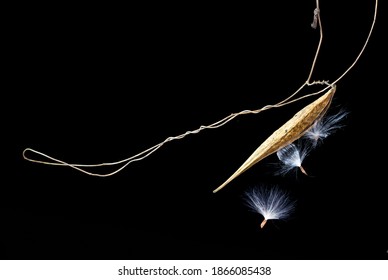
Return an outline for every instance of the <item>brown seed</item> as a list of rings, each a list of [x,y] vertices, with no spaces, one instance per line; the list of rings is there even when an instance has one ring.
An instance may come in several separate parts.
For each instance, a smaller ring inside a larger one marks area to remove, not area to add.
[[[300,166],[299,168],[303,174],[305,174],[307,177],[308,175],[304,168],[302,167],[304,166]]]

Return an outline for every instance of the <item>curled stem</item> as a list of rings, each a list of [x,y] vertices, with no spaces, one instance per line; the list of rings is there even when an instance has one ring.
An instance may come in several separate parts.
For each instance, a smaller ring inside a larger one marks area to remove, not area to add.
[[[142,160],[149,156],[167,143],[172,141],[181,139],[189,135],[198,133],[204,130],[218,128],[225,125],[237,117],[242,115],[253,114],[257,114],[270,109],[282,107],[306,98],[320,94],[331,88],[339,81],[355,66],[365,49],[373,31],[377,15],[378,0],[375,0],[374,14],[372,24],[365,42],[360,52],[354,61],[334,82],[330,83],[326,81],[311,81],[311,79],[316,63],[323,39],[323,30],[320,15],[319,0],[316,0],[316,7],[314,11],[314,19],[316,25],[319,26],[320,36],[317,48],[307,80],[293,93],[286,98],[275,104],[265,106],[261,108],[253,110],[245,110],[235,113],[233,113],[226,117],[209,125],[202,125],[198,128],[184,133],[177,136],[168,137],[163,141],[135,155],[119,161],[94,164],[80,164],[68,163],[62,160],[57,159],[48,155],[30,148],[23,149],[23,158],[28,161],[43,164],[61,166],[65,166],[73,168],[88,175],[94,176],[105,177],[113,175],[121,171],[132,162]],[[105,166],[112,166],[119,165],[123,165],[115,170],[115,171],[107,173],[96,173],[85,170],[85,168],[91,168]],[[317,84],[326,86],[318,91],[295,98],[296,95],[306,86],[316,85]],[[41,160],[37,160],[27,156],[27,152],[37,155],[47,159],[47,161]]]

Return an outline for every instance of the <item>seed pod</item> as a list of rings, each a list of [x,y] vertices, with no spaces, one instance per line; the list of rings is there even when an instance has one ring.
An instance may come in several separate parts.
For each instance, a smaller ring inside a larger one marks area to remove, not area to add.
[[[282,148],[300,138],[313,124],[316,120],[325,114],[331,103],[332,98],[336,90],[335,84],[329,91],[313,102],[306,106],[298,112],[289,120],[265,140],[231,177],[228,179],[221,185],[212,192],[215,193],[223,188],[230,182],[258,162]]]

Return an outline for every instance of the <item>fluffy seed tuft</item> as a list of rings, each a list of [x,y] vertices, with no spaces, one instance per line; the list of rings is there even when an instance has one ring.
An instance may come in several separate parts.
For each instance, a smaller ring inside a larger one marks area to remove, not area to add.
[[[259,227],[263,228],[268,220],[280,219],[284,219],[288,218],[292,211],[294,210],[296,202],[290,199],[288,193],[281,190],[278,186],[266,187],[261,186],[261,187],[252,188],[245,192],[244,198],[249,208],[255,212],[261,214],[264,218],[264,219]]]
[[[339,123],[347,116],[349,112],[343,109],[341,109],[338,113],[330,115],[325,115],[315,121],[313,124],[306,132],[303,136],[303,138],[308,140],[311,142],[313,149],[317,146],[322,143],[322,141],[337,130],[345,126]]]
[[[276,154],[280,162],[280,166],[279,170],[274,175],[280,175],[284,176],[285,175],[296,168],[298,168],[306,175],[308,174],[302,166],[302,163],[308,154],[310,150],[307,146],[300,143],[296,144],[292,143],[277,151]]]

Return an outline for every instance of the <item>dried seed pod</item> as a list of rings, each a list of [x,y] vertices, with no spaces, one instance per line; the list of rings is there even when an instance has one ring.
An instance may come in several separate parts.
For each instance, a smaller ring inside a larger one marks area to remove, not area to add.
[[[319,98],[302,109],[298,112],[288,121],[265,140],[231,177],[230,177],[221,185],[212,192],[215,193],[224,187],[230,182],[258,162],[282,148],[298,139],[312,126],[314,122],[324,114],[330,106],[332,98],[336,90],[335,84],[331,89]]]

